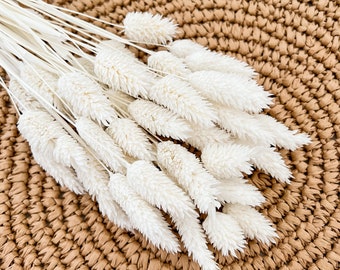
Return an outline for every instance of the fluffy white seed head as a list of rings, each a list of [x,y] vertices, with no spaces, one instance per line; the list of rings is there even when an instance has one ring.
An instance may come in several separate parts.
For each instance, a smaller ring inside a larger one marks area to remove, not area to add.
[[[220,106],[216,106],[217,112],[219,117],[218,124],[224,129],[230,133],[237,139],[248,142],[258,145],[271,145],[275,144],[275,139],[273,134],[267,130],[264,124],[259,121],[252,115],[242,111]]]
[[[119,51],[127,56],[134,58],[135,58],[135,54],[126,47],[124,43],[114,40],[110,39],[112,40],[106,40],[101,42],[97,45],[97,49],[108,48],[114,49]]]
[[[131,115],[136,122],[152,134],[155,134],[176,139],[183,140],[191,136],[192,130],[188,122],[165,108],[146,100],[137,100],[128,105],[128,110]]]
[[[220,181],[218,187],[219,192],[218,197],[219,201],[223,203],[223,202],[232,203],[239,203],[243,205],[258,206],[262,204],[265,200],[264,196],[261,193],[255,186],[246,183],[245,179],[238,178],[234,178],[226,181]]]
[[[246,237],[252,239],[256,239],[267,245],[271,243],[275,243],[275,240],[278,236],[271,224],[263,215],[250,206],[238,204],[226,204],[223,209],[223,213],[224,212],[230,215],[237,221],[239,225],[242,229]]]
[[[252,170],[251,164],[249,163],[250,159],[250,154],[251,150],[247,147],[230,143],[228,144],[208,144],[202,151],[201,159],[206,169],[214,176],[219,179],[227,179],[231,177],[241,177],[243,176],[242,172],[248,174],[250,174]]]
[[[73,192],[77,194],[85,194],[85,189],[81,182],[77,177],[73,169],[58,163],[54,160],[33,148],[31,148],[32,153],[34,158],[43,169],[54,178],[59,185],[66,187]]]
[[[221,72],[225,74],[237,74],[245,78],[253,78],[256,74],[253,68],[251,68],[248,64],[237,59],[233,57],[210,51],[211,50],[202,49],[192,53],[185,57],[185,62],[191,71],[199,71],[203,70],[210,71],[208,70]]]
[[[264,127],[264,129],[273,134],[274,140],[276,145],[283,148],[293,151],[302,146],[310,143],[311,141],[310,137],[306,134],[302,133],[298,134],[296,130],[290,130],[283,124],[279,122],[274,118],[267,115],[260,114],[253,117],[260,122]]]
[[[197,125],[204,127],[210,127],[215,126],[213,122],[217,120],[217,116],[210,103],[202,97],[186,82],[173,75],[167,75],[156,83],[150,90],[148,94],[149,98],[158,104],[162,105],[180,116]]]
[[[197,126],[192,125],[193,132],[192,136],[186,139],[186,142],[193,146],[201,151],[202,151],[205,146],[209,144],[215,144],[213,143],[222,144],[226,144],[230,142],[231,141],[229,133],[215,126],[207,128],[204,128]]]
[[[116,112],[111,106],[110,102],[106,96],[103,93],[102,87],[96,82],[85,75],[79,72],[69,72],[71,73],[66,73],[59,78],[58,83],[58,92],[63,99],[69,104],[76,115],[79,116],[89,117],[94,120],[107,126],[113,119],[117,118]]]
[[[84,167],[76,167],[77,174],[83,181],[85,186],[88,190],[89,194],[98,202],[99,209],[102,214],[107,216],[110,221],[114,222],[118,226],[132,231],[133,227],[129,218],[125,212],[114,199],[112,195],[109,190],[108,183],[109,185],[109,175],[103,169],[94,159],[90,158]]]
[[[125,176],[120,174],[111,174],[110,177],[109,188],[113,197],[124,210],[129,218],[133,227],[140,231],[152,244],[159,248],[159,247],[170,253],[174,253],[179,251],[179,244],[177,239],[171,231],[168,225],[164,219],[160,211],[152,206],[140,197],[129,185]]]
[[[117,146],[113,139],[99,126],[88,118],[82,117],[76,120],[76,127],[79,134],[84,141],[95,151],[99,158],[115,172],[124,172],[124,167],[126,163],[124,156],[121,149]]]
[[[219,193],[218,186],[219,182],[203,168],[202,164],[199,161],[194,154],[190,153],[187,149],[170,141],[162,142],[157,145],[157,160],[162,167],[166,169],[171,176],[178,181],[179,185],[186,191],[194,201],[201,213],[206,213],[210,211],[214,211],[216,207],[220,207],[220,203],[216,200]]]
[[[207,48],[193,41],[185,39],[175,41],[169,45],[169,49],[171,53],[178,57],[183,58],[188,66],[192,71],[207,70],[212,70],[227,73],[236,73],[249,78],[254,77],[256,74],[254,70],[250,66],[243,62],[235,58],[208,50]]]
[[[54,74],[38,66],[33,64],[27,65],[29,64],[21,64],[20,67],[20,76],[23,81],[28,85],[40,96],[47,102],[55,106],[59,109],[63,107],[58,97],[54,94],[57,89],[58,77]],[[32,92],[31,95],[36,96]]]
[[[177,186],[174,182],[161,171],[156,168],[153,164],[146,161],[140,161],[135,162],[128,167],[127,174],[128,182],[139,195],[151,204],[166,211],[173,217],[184,218],[185,216],[196,217],[197,214],[194,209],[195,208],[192,202],[182,189]]]
[[[184,63],[183,60],[166,51],[157,51],[159,52],[152,53],[148,58],[148,66],[161,75],[165,76],[171,74],[184,77],[190,73],[190,71]]]
[[[123,21],[124,27],[124,31],[126,35],[130,40],[142,43],[159,44],[165,44],[169,41],[172,41],[172,39],[176,34],[176,30],[177,28],[173,21],[167,18],[164,18],[158,14],[154,15],[150,13],[132,12],[128,13]]]
[[[292,174],[279,153],[274,150],[276,149],[272,147],[262,146],[251,146],[252,153],[251,151],[250,161],[253,165],[274,177],[278,180],[282,182],[289,183],[291,178],[292,178]]]
[[[195,42],[188,39],[182,39],[172,42],[168,47],[169,51],[174,55],[180,58],[184,58],[193,53],[207,50],[206,48],[199,44]]]
[[[94,71],[100,81],[107,84],[115,90],[122,91],[134,97],[140,96],[145,97],[147,93],[147,89],[149,89],[155,80],[153,75],[144,64],[133,57],[121,52],[120,50],[103,46],[97,54],[95,58]]]
[[[199,223],[198,216],[191,201],[177,185],[169,178],[150,163],[143,161],[137,161],[128,169],[127,174],[128,181],[131,187],[146,200],[150,203],[160,208],[169,213],[176,226],[184,244],[188,251],[204,270],[216,270],[218,269],[211,253],[207,247],[203,231]]]
[[[208,249],[205,236],[201,225],[198,219],[198,214],[196,218],[184,216],[183,218],[175,217],[172,218],[184,244],[184,245],[188,252],[189,257],[191,254],[193,258],[199,265],[202,270],[218,270],[219,268],[217,264],[214,259],[212,252]]]
[[[40,103],[27,91],[26,91],[16,79],[12,78],[11,78],[8,85],[9,89],[14,96],[19,100],[20,100],[20,104],[18,101],[18,107],[22,112],[25,108],[31,110],[41,109],[42,107]]]
[[[236,251],[242,251],[244,248],[246,243],[243,232],[240,226],[234,218],[230,215],[224,214],[225,213],[216,212],[215,215],[208,215],[203,223],[203,227],[210,241],[216,249],[221,251],[223,256],[227,256],[229,254],[236,257]]]
[[[46,111],[38,110],[30,111],[32,110],[25,110],[23,114],[20,117],[18,123],[18,127],[21,133],[29,142],[31,147],[38,150],[40,152],[51,156],[54,160],[54,156],[56,141],[59,138],[63,138],[66,133],[59,123],[56,122]],[[64,165],[69,165],[68,163]]]
[[[269,106],[272,102],[269,92],[264,91],[263,87],[259,86],[256,81],[234,74],[226,74],[215,71],[197,71],[188,75],[188,79],[191,85],[200,93],[205,97],[219,104],[240,110],[252,113],[258,113]]]
[[[51,117],[45,112],[25,110],[23,114],[20,117],[18,123],[18,129],[30,145],[32,153],[35,159],[42,167],[48,173],[62,186],[66,187],[77,194],[83,194],[85,190],[80,180],[78,180],[76,174],[71,168],[71,164],[66,164],[65,160],[58,160],[56,153],[60,151],[56,147],[60,138],[62,139],[66,137],[65,133]]]
[[[125,118],[118,118],[111,122],[110,126],[105,130],[123,150],[127,154],[138,159],[147,160],[154,160],[154,156],[152,146],[142,129],[133,121],[129,119]]]

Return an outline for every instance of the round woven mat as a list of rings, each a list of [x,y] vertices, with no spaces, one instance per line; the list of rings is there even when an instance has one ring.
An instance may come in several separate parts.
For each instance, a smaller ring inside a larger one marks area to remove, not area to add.
[[[298,129],[311,135],[313,143],[294,152],[281,151],[295,178],[290,185],[282,184],[257,170],[250,179],[263,193],[267,200],[259,210],[272,221],[277,229],[279,238],[274,246],[268,247],[256,241],[250,241],[245,251],[236,258],[223,256],[215,251],[216,260],[223,269],[320,269],[324,270],[339,269],[340,251],[339,175],[340,101],[339,27],[340,6],[338,1],[288,1],[270,0],[266,1],[208,0],[143,1],[113,0],[49,0],[54,4],[75,9],[106,20],[120,23],[127,11],[147,11],[156,12],[175,19],[181,30],[180,38],[185,37],[248,62],[258,71],[260,84],[276,95],[275,106],[267,112],[293,129]],[[5,92],[1,90],[0,97],[0,269],[200,269],[184,251],[172,256],[152,246],[139,234],[132,234],[118,228],[99,213],[96,203],[88,196],[77,196],[66,189],[59,187],[33,160],[28,146],[16,129],[17,116]]]

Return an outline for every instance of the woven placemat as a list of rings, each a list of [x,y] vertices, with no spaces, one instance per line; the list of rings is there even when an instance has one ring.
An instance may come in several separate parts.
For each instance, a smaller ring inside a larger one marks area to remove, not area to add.
[[[260,84],[276,96],[275,105],[267,112],[291,128],[308,133],[313,141],[310,145],[293,152],[281,151],[286,162],[291,168],[295,178],[290,185],[282,184],[257,170],[250,179],[263,193],[267,200],[259,210],[272,221],[277,229],[279,238],[274,246],[268,247],[256,241],[250,241],[245,251],[236,258],[223,256],[215,251],[216,260],[223,269],[298,269],[324,270],[339,269],[340,251],[339,170],[340,104],[340,66],[339,62],[340,10],[340,1],[281,1],[277,0],[259,1],[224,0],[156,0],[133,1],[113,0],[49,0],[50,3],[78,10],[111,22],[120,23],[127,11],[147,11],[156,12],[175,19],[181,28],[180,38],[190,38],[214,50],[218,50],[246,61],[258,71]],[[59,187],[51,177],[47,176],[32,158],[28,145],[16,130],[17,115],[4,90],[0,91],[0,269],[200,269],[185,252],[174,255],[170,255],[152,246],[139,234],[132,234],[118,228],[99,213],[97,205],[89,196],[77,196],[66,189]]]

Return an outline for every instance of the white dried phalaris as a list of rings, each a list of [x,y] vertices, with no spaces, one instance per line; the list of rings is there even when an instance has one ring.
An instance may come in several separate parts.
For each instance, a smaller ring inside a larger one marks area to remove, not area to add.
[[[203,128],[198,126],[192,125],[193,132],[192,136],[186,139],[187,144],[188,143],[199,150],[202,151],[203,149],[206,145],[215,143],[220,144],[226,144],[231,142],[231,137],[229,133],[216,126],[211,127],[207,128]]]
[[[31,64],[20,64],[20,78],[30,87],[35,91],[35,93],[28,91],[31,95],[35,97],[38,95],[46,102],[53,105],[58,108],[62,108],[61,102],[55,94],[57,87],[58,79],[57,75],[50,72],[42,68],[37,65]]]
[[[220,181],[217,187],[218,187],[219,192],[218,196],[218,200],[223,203],[238,203],[243,205],[258,206],[262,204],[265,200],[265,199],[259,190],[253,185],[247,184],[245,179],[240,178],[230,178],[225,180]]]
[[[183,243],[188,252],[188,255],[193,257],[193,260],[197,262],[202,270],[218,270],[219,268],[216,262],[213,254],[208,248],[205,235],[202,226],[198,219],[198,215],[195,220],[191,217],[185,216],[183,218],[175,217],[171,217],[181,237]]]
[[[243,141],[251,143],[257,145],[262,145],[266,146],[275,145],[275,140],[274,136],[270,131],[266,130],[263,124],[255,118],[255,116],[242,111],[231,108],[220,106],[216,106],[217,112],[219,117],[217,123],[224,129],[237,139]]]
[[[162,209],[170,215],[176,226],[183,242],[188,251],[189,255],[192,255],[195,261],[197,261],[204,270],[217,270],[218,268],[212,254],[208,249],[201,225],[199,224],[198,215],[192,202],[182,189],[180,188],[169,178],[165,174],[150,163],[145,161],[136,161],[127,169],[127,178],[129,183],[138,194],[151,204]]]
[[[157,148],[157,160],[162,167],[175,179],[177,180],[179,184],[190,196],[194,201],[201,213],[208,213],[209,211],[213,211],[221,205],[217,200],[219,192],[218,188],[219,182],[204,169],[202,165],[196,157],[196,156],[183,147],[175,144],[170,141],[158,143]]]
[[[146,100],[137,100],[129,104],[128,108],[129,112],[133,118],[137,123],[148,131],[152,134],[166,137],[170,137],[174,139],[184,140],[192,135],[192,130],[188,122],[165,108]]]
[[[211,51],[205,47],[195,42],[188,39],[183,39],[181,40],[177,40],[172,43],[168,46],[170,52],[176,56],[184,59],[188,67],[193,71],[208,70],[221,72],[226,73],[233,73],[241,75],[250,78],[254,77],[256,74],[254,70],[248,64],[230,56],[218,53]]]
[[[120,174],[110,174],[109,188],[113,197],[124,210],[130,219],[132,226],[139,230],[147,239],[157,247],[159,247],[170,253],[175,253],[179,251],[179,244],[177,239],[171,231],[168,224],[164,219],[161,212],[140,197],[129,185],[125,176]]]
[[[209,70],[214,71],[220,72],[226,74],[236,74],[249,79],[256,77],[256,72],[248,64],[230,56],[221,54],[207,50],[200,50],[189,55],[185,57],[185,62],[189,69],[193,71]]]
[[[247,64],[229,56],[213,52],[190,40],[178,40],[162,47],[169,50],[154,52],[135,43],[164,44],[171,42],[177,28],[172,21],[149,13],[130,13],[125,17],[123,29],[129,39],[124,39],[68,14],[64,14],[45,3],[38,4],[33,1],[19,1],[45,15],[52,14],[53,19],[47,21],[44,17],[34,16],[20,7],[14,0],[0,1],[0,10],[4,10],[0,19],[0,61],[11,77],[16,78],[24,88],[16,87],[15,81],[11,84],[9,92],[23,113],[19,122],[19,129],[29,142],[33,153],[39,163],[61,184],[78,193],[86,192],[98,202],[100,212],[120,227],[139,230],[155,245],[169,252],[177,252],[179,244],[161,215],[161,209],[169,214],[187,251],[203,270],[217,270],[218,266],[206,243],[206,235],[216,249],[221,250],[223,255],[231,254],[235,256],[245,246],[245,237],[254,238],[267,244],[274,241],[276,236],[274,228],[253,207],[261,204],[265,199],[255,187],[245,182],[242,175],[251,173],[253,165],[284,182],[288,182],[292,175],[273,145],[291,150],[310,142],[307,136],[288,129],[273,118],[258,113],[271,105],[271,96],[252,79],[256,73]],[[158,136],[181,140],[200,150],[202,154],[200,160],[182,147],[171,142],[163,142]],[[147,66],[126,48],[125,44],[150,55]],[[18,62],[26,63],[21,68],[22,77],[15,65]],[[205,221],[201,224],[199,212],[207,214]],[[225,214],[215,212],[223,203]],[[111,90],[104,91],[100,83],[107,84]],[[44,107],[49,111],[31,112]],[[59,90],[57,84],[59,74],[64,74],[59,81]],[[78,134],[72,128],[68,123],[76,126]],[[133,118],[140,127],[132,121],[123,117]],[[4,81],[0,79],[0,84],[6,88]],[[108,126],[106,133],[101,126]],[[69,32],[64,27],[76,30]],[[142,128],[149,132],[146,136]],[[157,154],[154,148],[158,143]],[[87,51],[97,54],[92,56]]]
[[[17,80],[13,78],[11,78],[9,82],[9,83],[8,87],[12,95],[16,97],[21,102],[17,104],[20,111],[24,111],[25,109],[32,110],[42,109],[41,105],[31,94],[27,92]]]
[[[174,55],[180,58],[184,58],[189,55],[196,52],[204,51],[207,49],[206,48],[199,44],[191,40],[187,39],[179,39],[181,40],[177,40],[169,44],[168,47],[169,51]]]
[[[251,150],[247,147],[231,143],[227,144],[209,144],[203,148],[202,152],[201,159],[206,169],[213,175],[218,179],[227,179],[231,177],[241,177],[244,175],[242,173],[250,174],[252,170],[251,164],[249,163],[250,159],[250,154]]]
[[[217,115],[209,102],[201,96],[186,82],[173,75],[167,75],[155,83],[148,93],[148,97],[156,103],[162,105],[183,118],[196,125],[204,127],[212,127],[217,119]]]
[[[81,182],[77,177],[73,169],[62,164],[58,163],[42,152],[39,152],[36,148],[31,147],[32,154],[37,163],[49,174],[55,179],[57,183],[64,187],[68,188],[68,189],[76,194],[85,194],[86,190]]]
[[[274,118],[268,115],[259,114],[253,116],[263,127],[263,129],[271,133],[273,136],[275,144],[279,147],[293,151],[302,146],[310,143],[312,141],[307,134],[303,133],[298,134],[298,131],[294,130],[289,130],[284,124],[280,123]]]
[[[151,163],[146,161],[139,160],[130,165],[127,170],[127,177],[128,181],[138,194],[151,204],[161,208],[172,216],[177,217],[183,217],[187,215],[194,217],[196,216],[195,208],[192,202],[182,189],[177,186],[173,181]]]
[[[149,141],[146,135],[143,131],[135,122],[130,119],[124,118],[118,118],[111,122],[110,126],[106,130],[106,131],[122,149],[125,153],[135,158],[145,160],[154,160],[152,145]]]
[[[184,63],[183,59],[181,59],[175,56],[169,52],[167,51],[159,51],[151,54],[148,58],[148,66],[154,71],[164,76],[171,74],[183,77],[189,74],[191,72],[190,71]]]
[[[150,13],[132,12],[128,13],[123,21],[124,27],[124,32],[127,37],[131,40],[135,42],[154,44],[165,44],[169,41],[171,41],[176,34],[177,27],[171,19],[165,18],[158,14],[154,15]]]
[[[66,187],[77,194],[83,194],[85,190],[81,182],[77,177],[70,165],[64,157],[62,160],[58,158],[59,151],[56,147],[59,138],[65,138],[65,132],[47,113],[39,110],[24,110],[18,121],[18,129],[30,145],[32,153],[35,159],[42,167],[48,173],[62,186]]]
[[[94,71],[99,80],[104,83],[109,85],[113,89],[117,91],[122,91],[134,97],[139,97],[137,96],[146,97],[147,95],[147,89],[149,89],[155,80],[153,75],[143,63],[132,57],[123,53],[118,49],[111,48],[107,46],[101,46],[96,56],[94,66]]]
[[[76,128],[80,136],[96,153],[101,160],[115,172],[124,172],[124,168],[126,164],[125,158],[123,154],[121,149],[107,133],[99,126],[88,118],[82,117],[76,120]]]
[[[59,79],[58,82],[58,92],[63,99],[71,106],[72,110],[77,116],[88,117],[104,125],[108,125],[114,119],[118,117],[115,111],[111,106],[111,104],[107,97],[103,94],[103,90],[101,86],[96,82],[82,73],[78,72],[71,72],[63,74]]]
[[[231,255],[236,257],[236,251],[242,251],[244,248],[246,243],[243,231],[240,226],[234,218],[230,215],[225,214],[218,212],[208,216],[203,223],[203,227],[208,237],[208,238],[215,248],[221,251],[223,256]]]
[[[274,147],[264,146],[250,146],[251,148],[250,162],[256,167],[262,170],[266,173],[272,176],[278,180],[285,183],[290,183],[290,179],[292,178],[292,174],[290,170],[284,161],[281,155],[276,151]]]
[[[135,58],[135,54],[126,47],[124,43],[118,41],[116,40],[110,39],[101,42],[97,45],[97,49],[100,50],[104,48],[113,49],[118,51],[123,54],[128,58],[132,58],[133,59]]]
[[[251,206],[238,204],[226,204],[223,209],[223,212],[228,214],[234,218],[242,229],[246,237],[248,237],[251,239],[256,239],[269,246],[271,243],[275,243],[275,240],[278,236],[269,220],[267,220],[264,216]]]
[[[269,91],[267,92],[253,80],[251,80],[235,74],[226,74],[215,71],[197,71],[188,75],[188,80],[193,87],[206,98],[222,105],[251,113],[259,113],[264,109],[269,108],[269,106],[272,102]]]

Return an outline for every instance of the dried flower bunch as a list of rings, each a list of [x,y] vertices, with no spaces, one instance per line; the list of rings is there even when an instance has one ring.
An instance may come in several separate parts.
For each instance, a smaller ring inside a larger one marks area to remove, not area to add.
[[[3,82],[19,113],[18,129],[29,143],[35,159],[60,184],[79,194],[88,193],[97,201],[100,211],[117,225],[128,230],[138,230],[153,244],[169,252],[179,252],[179,241],[164,218],[161,209],[170,216],[187,251],[204,270],[218,269],[213,256],[207,245],[207,239],[224,255],[235,255],[245,247],[247,237],[268,244],[275,241],[276,233],[270,223],[254,208],[264,201],[263,195],[243,178],[245,174],[251,174],[254,166],[283,182],[288,182],[292,175],[274,146],[293,150],[309,142],[308,136],[289,129],[271,117],[260,112],[271,105],[271,95],[255,82],[255,71],[246,64],[231,57],[213,52],[190,40],[172,40],[176,33],[176,26],[171,20],[146,13],[131,13],[126,16],[123,25],[112,25],[122,29],[127,38],[122,38],[83,20],[74,17],[61,8],[55,7],[39,0],[1,0],[0,5],[0,64],[11,78],[8,86]],[[147,64],[142,63],[126,46],[134,46],[148,55]],[[171,139],[182,141],[202,151],[199,158]],[[157,44],[160,50],[154,51],[141,44]],[[199,213],[205,214],[201,224]]]

